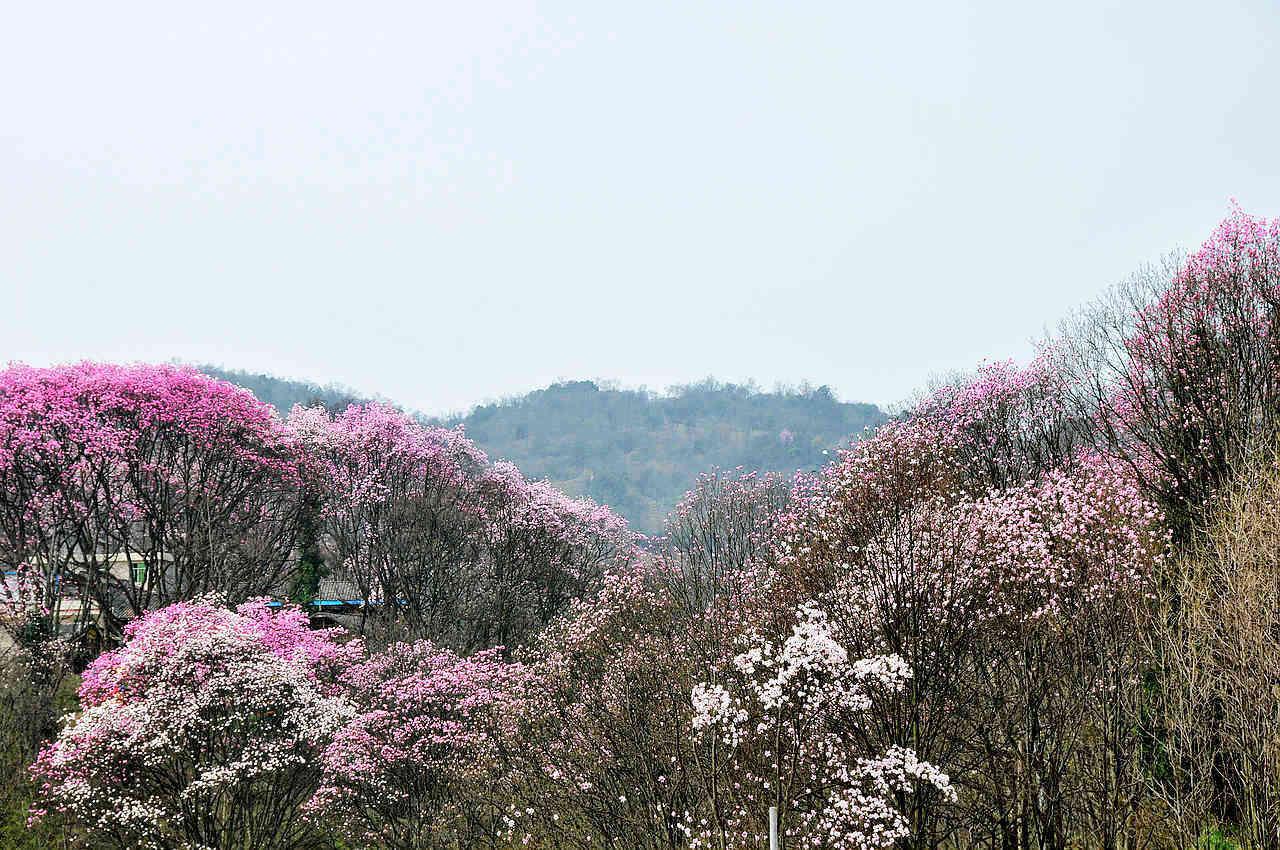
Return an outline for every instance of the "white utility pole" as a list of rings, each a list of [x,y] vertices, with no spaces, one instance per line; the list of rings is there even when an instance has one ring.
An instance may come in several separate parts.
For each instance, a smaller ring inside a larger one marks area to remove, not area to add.
[[[770,850],[780,850],[778,831],[778,810],[777,806],[770,806],[769,811],[769,844]]]

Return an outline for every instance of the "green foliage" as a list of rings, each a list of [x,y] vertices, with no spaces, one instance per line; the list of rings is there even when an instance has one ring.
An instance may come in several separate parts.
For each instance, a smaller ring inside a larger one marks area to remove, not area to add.
[[[299,515],[299,531],[298,535],[299,555],[298,566],[289,596],[292,601],[301,605],[308,605],[315,599],[319,591],[321,580],[328,575],[320,545],[320,505],[318,497],[311,492],[303,497]]]
[[[301,605],[309,605],[317,596],[321,580],[327,573],[323,566],[323,560],[311,557],[305,551],[300,558],[293,586],[290,591],[290,600]]]
[[[1220,827],[1215,825],[1205,829],[1196,843],[1194,850],[1241,850],[1241,845],[1223,832]]]
[[[24,786],[6,792],[0,800],[0,850],[44,850],[63,846],[60,840],[61,830],[51,823],[43,824],[35,828],[28,828],[26,824],[31,797],[28,787]]]
[[[0,850],[49,850],[64,846],[62,828],[53,817],[33,829],[26,825],[34,790],[27,771],[41,743],[56,733],[58,718],[76,707],[75,691],[79,681],[74,677],[57,677],[55,682],[22,664],[14,664],[9,657],[0,667]]]

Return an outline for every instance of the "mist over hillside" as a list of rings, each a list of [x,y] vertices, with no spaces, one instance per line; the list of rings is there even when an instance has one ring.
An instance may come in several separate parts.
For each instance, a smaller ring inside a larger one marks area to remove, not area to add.
[[[826,387],[802,386],[770,390],[709,380],[673,388],[662,394],[587,381],[563,382],[526,394],[478,406],[465,415],[429,421],[444,425],[462,425],[470,437],[492,457],[511,460],[530,478],[545,478],[571,495],[588,497],[615,508],[637,530],[649,534],[660,533],[664,519],[698,474],[715,467],[787,472],[818,469],[827,459],[824,453],[844,444],[888,418],[875,404],[842,402]],[[277,378],[271,375],[201,366],[203,371],[244,387],[285,414],[295,402],[341,408],[361,397],[347,388]]]

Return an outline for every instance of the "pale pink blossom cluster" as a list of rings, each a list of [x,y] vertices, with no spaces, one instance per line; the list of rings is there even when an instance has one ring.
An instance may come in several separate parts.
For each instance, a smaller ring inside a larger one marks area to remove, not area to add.
[[[104,845],[124,847],[220,846],[232,819],[261,817],[258,829],[299,830],[292,818],[271,819],[281,802],[311,794],[318,759],[332,737],[355,713],[349,701],[333,690],[331,663],[339,663],[359,651],[358,645],[339,646],[332,632],[311,631],[297,613],[270,614],[258,603],[248,603],[235,612],[204,600],[164,607],[129,624],[126,644],[96,660],[86,672],[80,692],[81,711],[69,719],[62,733],[43,750],[31,770],[40,787],[35,819],[54,811],[79,825]]]
[[[1118,597],[1140,595],[1169,542],[1162,515],[1129,467],[1084,449],[1041,455],[1031,451],[1034,444],[1049,446],[1063,416],[1059,381],[1045,376],[1047,366],[1039,361],[1024,372],[1004,364],[980,370],[971,383],[941,388],[901,421],[892,422],[843,453],[796,502],[783,524],[779,542],[782,558],[803,574],[815,561],[820,568],[813,593],[838,591],[842,616],[850,622],[879,611],[896,589],[911,584],[937,615],[984,621],[1020,622],[1060,614]],[[1002,444],[1012,453],[996,466],[1019,475],[991,475],[969,462],[988,448]],[[1016,452],[1005,437],[988,441],[988,431],[1028,436]],[[1055,423],[1048,431],[1036,431],[1043,423]]]
[[[313,630],[299,608],[273,609],[260,599],[230,610],[211,599],[169,605],[129,623],[122,646],[97,658],[83,674],[79,709],[31,768],[40,792],[31,816],[37,821],[53,811],[77,825],[102,846],[157,848],[179,846],[302,846],[321,831],[337,830],[359,845],[419,847],[421,825],[429,821],[458,835],[486,804],[484,778],[493,778],[500,719],[518,703],[527,676],[522,666],[504,662],[496,649],[464,658],[426,642],[393,645],[374,655],[339,629]]]
[[[1148,479],[1148,487],[1172,507],[1201,504],[1213,494],[1253,439],[1271,439],[1279,394],[1276,377],[1280,364],[1280,218],[1254,217],[1236,206],[1202,246],[1181,263],[1171,281],[1134,313],[1128,333],[1120,340],[1099,401],[1098,419],[1105,449],[1128,462]]]
[[[1168,532],[1162,516],[1133,478],[1115,464],[1091,454],[1080,459],[1074,471],[1050,470],[1038,481],[988,495],[957,507],[957,515],[974,547],[966,565],[975,613],[982,618],[1020,622],[1073,616],[1116,602],[1127,604],[1143,597],[1168,548]]]

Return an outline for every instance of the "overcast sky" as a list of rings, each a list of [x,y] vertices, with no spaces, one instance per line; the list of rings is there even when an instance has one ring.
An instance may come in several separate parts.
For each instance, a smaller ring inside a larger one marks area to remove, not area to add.
[[[937,373],[1031,352],[1031,339],[1146,261],[1201,242],[1236,197],[1249,212],[1280,215],[1280,8],[1273,2],[882,3],[844,2],[270,3],[15,3],[5,7],[0,41],[0,358],[43,364],[86,358],[207,362],[347,385],[435,413],[569,378],[603,377],[655,389],[700,378],[828,384],[844,399],[898,402]]]

